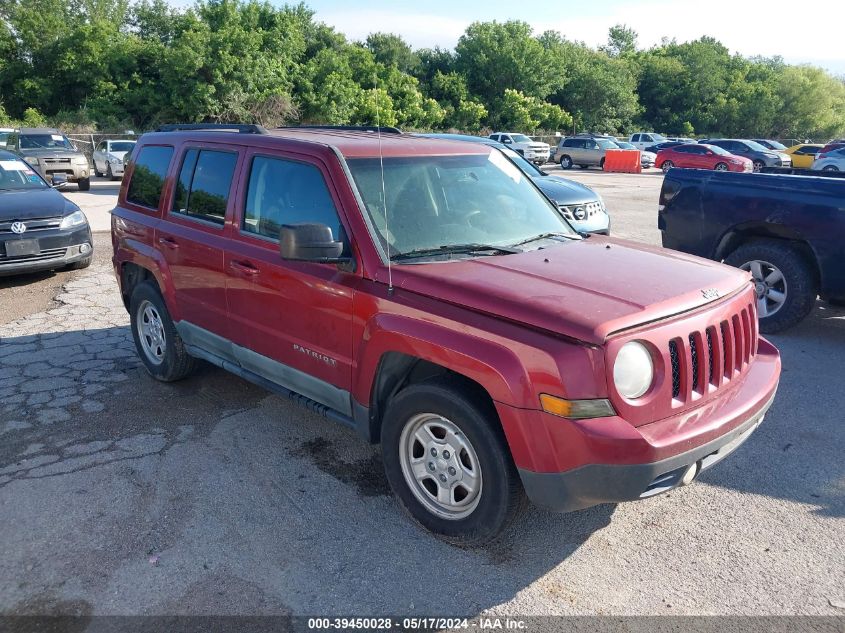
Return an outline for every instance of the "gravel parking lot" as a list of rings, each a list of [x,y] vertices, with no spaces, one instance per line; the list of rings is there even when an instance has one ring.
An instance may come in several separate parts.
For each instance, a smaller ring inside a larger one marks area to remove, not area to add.
[[[409,523],[388,491],[378,450],[362,443],[349,431],[209,365],[184,382],[165,385],[148,378],[137,360],[110,266],[108,234],[96,236],[97,259],[87,271],[0,281],[0,613],[393,615],[558,614],[845,614],[845,440],[842,430],[845,311],[820,303],[804,324],[772,339],[782,352],[784,369],[779,395],[761,428],[739,451],[692,486],[644,502],[595,508],[562,516],[532,509],[503,543],[482,550],[460,550],[437,541]],[[610,207],[614,235],[659,244],[655,212],[662,174],[620,175],[574,170],[564,174],[596,188]],[[91,217],[95,228],[106,229],[117,184],[98,181],[89,193],[67,192]]]

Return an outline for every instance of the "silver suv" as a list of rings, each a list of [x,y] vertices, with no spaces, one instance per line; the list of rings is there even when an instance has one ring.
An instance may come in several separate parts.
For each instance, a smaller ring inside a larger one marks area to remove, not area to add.
[[[84,153],[78,151],[68,139],[55,128],[22,128],[11,133],[6,140],[6,148],[24,159],[49,182],[56,176],[64,177],[67,181],[76,183],[80,191],[90,190],[90,178],[91,172],[88,160]]]
[[[609,137],[594,135],[579,135],[562,139],[556,150],[555,159],[563,169],[570,169],[574,164],[584,168],[594,164],[603,169],[606,149],[618,149],[616,143]]]

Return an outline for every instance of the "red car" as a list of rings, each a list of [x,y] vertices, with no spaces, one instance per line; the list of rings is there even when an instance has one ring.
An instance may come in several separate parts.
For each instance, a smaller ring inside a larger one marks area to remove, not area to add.
[[[681,168],[704,169],[721,171],[748,172],[753,172],[753,161],[747,158],[734,155],[717,146],[704,144],[685,144],[659,150],[654,164],[665,172],[674,167]]]
[[[380,444],[386,477],[403,507],[416,521],[445,540],[466,545],[491,541],[520,513],[526,496],[540,506],[567,512],[603,503],[642,499],[688,484],[743,443],[760,424],[774,397],[781,369],[778,351],[758,334],[755,292],[748,272],[685,254],[601,236],[581,237],[548,198],[495,147],[406,135],[394,129],[296,128],[267,131],[257,126],[231,126],[203,131],[196,126],[178,126],[142,136],[133,152],[112,218],[113,263],[138,353],[149,374],[162,382],[186,378],[200,358],[305,406],[313,412],[351,427],[367,441]]]

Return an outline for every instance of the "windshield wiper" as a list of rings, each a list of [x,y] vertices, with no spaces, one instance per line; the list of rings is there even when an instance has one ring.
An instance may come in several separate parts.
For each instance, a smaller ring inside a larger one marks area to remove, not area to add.
[[[467,244],[444,245],[437,247],[416,249],[406,252],[393,255],[390,259],[394,261],[419,258],[433,255],[458,254],[477,254],[481,253],[512,254],[521,252],[520,250],[506,246],[500,246],[475,243],[469,243]]]
[[[543,239],[547,239],[557,237],[569,239],[575,239],[574,236],[568,234],[557,232],[547,232],[526,239],[522,241],[516,243],[511,246],[515,247],[522,246],[532,242],[538,241]]]

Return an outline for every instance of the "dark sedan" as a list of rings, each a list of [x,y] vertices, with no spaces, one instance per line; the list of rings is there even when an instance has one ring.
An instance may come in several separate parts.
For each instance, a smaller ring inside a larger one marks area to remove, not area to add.
[[[0,276],[63,268],[78,269],[88,267],[92,261],[93,243],[90,228],[84,213],[75,204],[64,197],[46,181],[26,162],[11,152],[0,150]],[[55,181],[57,186],[64,179]]]
[[[602,199],[597,193],[590,188],[575,181],[548,174],[506,146],[490,139],[466,135],[442,133],[444,134],[421,134],[421,136],[466,142],[475,142],[496,147],[506,155],[526,176],[530,178],[545,195],[552,200],[570,223],[578,232],[610,235],[610,219]]]

